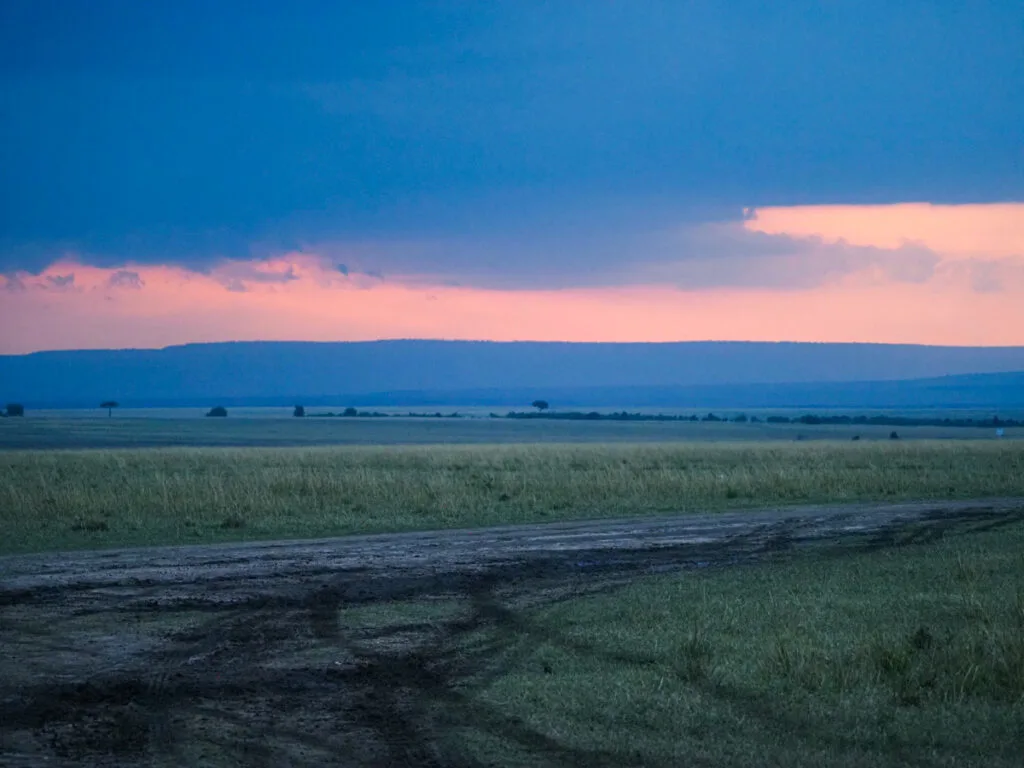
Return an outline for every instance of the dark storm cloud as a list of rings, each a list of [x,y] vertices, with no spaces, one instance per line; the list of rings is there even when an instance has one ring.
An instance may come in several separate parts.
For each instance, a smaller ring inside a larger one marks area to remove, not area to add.
[[[220,264],[214,273],[217,279],[230,291],[243,292],[247,290],[250,283],[265,284],[285,284],[299,279],[292,265],[284,269],[266,269],[256,263],[234,261]]]
[[[740,219],[745,206],[830,202],[977,201],[1024,198],[1020,131],[1024,119],[1024,7],[1018,2],[972,4],[855,2],[731,3],[418,3],[378,4],[194,2],[151,4],[105,0],[8,0],[0,10],[0,271],[38,271],[68,251],[98,266],[166,262],[202,269],[225,258],[257,258],[328,242],[472,242],[478,244],[464,269],[500,281],[503,274],[629,270],[630,251],[582,245],[628,239],[686,221]],[[522,237],[563,242],[563,248],[520,249],[513,263],[506,244]],[[455,257],[424,248],[415,271],[435,272]]]
[[[75,276],[73,273],[65,275],[51,275],[46,277],[46,284],[50,287],[57,289],[62,289],[74,287]]]
[[[144,286],[144,282],[138,272],[129,270],[119,270],[109,277],[108,283],[109,287],[122,287],[134,289],[140,289]]]
[[[684,289],[721,288],[768,288],[782,290],[810,289],[850,275],[873,271],[891,282],[924,283],[933,277],[941,261],[939,256],[927,248],[908,246],[890,250],[844,244],[828,244],[813,240],[795,240],[785,237],[765,236],[780,241],[759,251],[756,240],[745,247],[736,248],[737,243],[718,243],[694,256],[665,265],[652,273]]]
[[[416,276],[426,263],[430,268],[429,281],[485,288],[555,289],[573,287],[600,287],[635,284],[671,284],[688,289],[732,287],[756,287],[786,289],[808,289],[837,278],[871,269],[893,282],[921,283],[933,278],[941,258],[926,247],[907,245],[894,249],[825,242],[818,238],[798,238],[747,231],[732,222],[686,226],[653,232],[621,233],[614,236],[561,238],[546,236],[484,242],[456,241],[414,244],[344,246],[345,256],[367,275],[379,270],[407,278]],[[324,246],[325,256],[331,257],[331,246]]]

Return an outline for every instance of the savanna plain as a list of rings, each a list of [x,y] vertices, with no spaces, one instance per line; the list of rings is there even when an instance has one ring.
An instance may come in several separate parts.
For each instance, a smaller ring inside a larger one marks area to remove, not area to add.
[[[0,763],[128,765],[1020,765],[1024,739],[1024,441],[966,429],[950,436],[925,428],[876,431],[806,427],[772,430],[735,425],[553,425],[364,423],[312,427],[358,432],[358,440],[298,439],[254,446],[217,442],[216,432],[258,427],[151,419],[39,419],[0,424],[0,635],[8,652],[0,665]],[[264,421],[263,430],[280,435],[308,427]],[[296,566],[274,559],[293,541]],[[612,530],[617,538],[587,544],[592,533]],[[124,549],[156,545],[207,545],[177,549]]]

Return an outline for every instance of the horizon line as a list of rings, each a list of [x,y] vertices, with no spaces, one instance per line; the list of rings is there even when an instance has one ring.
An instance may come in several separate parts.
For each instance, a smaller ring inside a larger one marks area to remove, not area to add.
[[[109,352],[163,351],[187,347],[237,344],[255,345],[259,344],[274,345],[300,344],[307,345],[353,345],[399,343],[416,343],[517,345],[524,344],[549,346],[556,345],[621,347],[626,346],[658,346],[715,344],[758,345],[910,347],[937,349],[1024,349],[1024,345],[977,345],[931,344],[912,342],[837,341],[820,341],[711,339],[662,341],[596,341],[540,340],[524,339],[516,340],[462,339],[419,337],[395,337],[371,339],[326,341],[294,339],[289,340],[261,339],[254,340],[234,339],[215,341],[201,341],[167,345],[160,347],[103,347],[42,349],[21,353],[0,353],[0,357],[25,357],[38,354]]]

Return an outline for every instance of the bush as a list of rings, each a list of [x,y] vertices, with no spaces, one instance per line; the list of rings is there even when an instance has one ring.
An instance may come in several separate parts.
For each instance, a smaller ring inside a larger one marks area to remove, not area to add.
[[[14,403],[9,403],[6,406],[5,416],[12,417],[24,416],[24,407],[22,404]]]
[[[358,411],[353,407],[349,407],[344,410],[342,415],[346,417],[354,417],[358,416]]]
[[[218,406],[211,409],[206,415],[208,417],[227,417],[228,414],[227,409],[221,406]]]
[[[296,405],[294,408],[293,415],[295,417],[305,417],[305,411],[304,406],[300,405]]]

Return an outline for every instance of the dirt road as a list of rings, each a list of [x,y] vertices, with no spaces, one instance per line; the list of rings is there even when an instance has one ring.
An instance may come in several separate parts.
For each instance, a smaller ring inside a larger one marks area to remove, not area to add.
[[[814,546],[831,553],[907,544],[1024,518],[1024,499],[822,507],[301,541],[0,557],[0,765],[467,765],[446,747],[453,716],[528,744],[531,736],[500,724],[500,713],[481,714],[470,705],[473,682],[493,674],[504,649],[530,640],[520,612],[527,606],[610,588],[652,571],[739,564]],[[489,631],[490,644],[470,650],[466,638]]]

